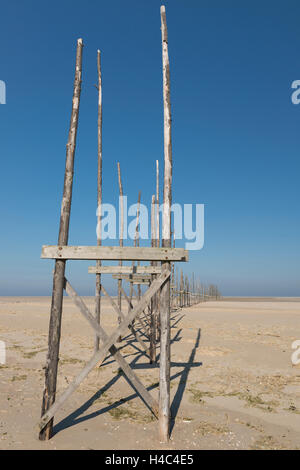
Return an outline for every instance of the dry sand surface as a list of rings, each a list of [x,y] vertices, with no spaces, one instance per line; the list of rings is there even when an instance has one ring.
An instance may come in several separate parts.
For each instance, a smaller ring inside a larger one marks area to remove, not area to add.
[[[300,299],[229,299],[209,302],[174,312],[172,316],[172,378],[171,382],[173,427],[169,446],[159,443],[156,421],[119,372],[118,365],[108,356],[102,367],[94,370],[65,404],[55,417],[55,436],[48,442],[37,441],[37,423],[39,419],[44,381],[43,367],[46,356],[50,298],[35,298],[1,297],[0,302],[0,340],[5,341],[7,349],[7,363],[0,367],[0,449],[243,449],[300,449],[300,365],[293,366],[291,360],[291,343],[300,338]],[[64,301],[64,311],[58,386],[58,395],[79,372],[93,352],[93,332],[85,320],[67,297]],[[121,352],[151,392],[158,397],[158,368],[150,365],[146,357],[139,351],[138,344],[130,337],[130,343],[120,343]],[[104,299],[103,327],[110,333],[116,323],[116,316]],[[86,297],[86,304],[93,310],[94,300]]]

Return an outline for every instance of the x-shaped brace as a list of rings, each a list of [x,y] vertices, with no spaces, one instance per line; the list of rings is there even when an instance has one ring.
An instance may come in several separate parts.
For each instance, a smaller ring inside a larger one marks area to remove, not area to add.
[[[115,358],[126,375],[130,382],[152,411],[157,418],[158,412],[158,404],[141,382],[115,346],[118,339],[127,329],[132,323],[135,318],[147,307],[153,296],[157,292],[170,276],[170,271],[166,270],[156,278],[137,304],[121,322],[109,337],[97,322],[80,297],[75,291],[67,280],[65,280],[65,290],[72,299],[83,315],[86,317],[98,336],[102,341],[102,345],[69,386],[44,414],[39,423],[39,428],[42,430],[53,417],[58,410],[70,395],[74,392],[89,373],[98,363],[102,363],[109,351]]]

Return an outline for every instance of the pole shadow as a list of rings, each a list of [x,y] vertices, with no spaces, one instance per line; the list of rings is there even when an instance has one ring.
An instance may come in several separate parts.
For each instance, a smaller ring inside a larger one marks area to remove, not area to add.
[[[53,429],[53,435],[82,422],[87,421],[112,410],[123,404],[128,402],[138,397],[140,397],[149,410],[149,408],[140,395],[136,390],[125,374],[118,373],[79,408],[57,423]],[[203,363],[194,363],[195,352],[199,345],[200,335],[200,330],[199,328],[196,342],[189,359],[188,363],[171,362],[171,367],[183,367],[184,370],[175,374],[170,377],[171,381],[181,376],[180,382],[171,406],[171,415],[173,418],[171,422],[171,432],[173,428],[174,423],[184,392],[188,375],[191,368],[201,366]],[[111,388],[122,376],[134,390],[136,392],[115,402],[87,415],[82,416],[101,396],[105,392]],[[144,352],[136,348],[137,352],[129,365],[134,370],[160,368],[158,363],[151,364],[145,363],[138,364],[138,360],[144,356]],[[182,340],[180,334],[183,329],[179,329],[171,340],[171,343]],[[148,392],[159,387],[158,382],[147,387]],[[116,360],[106,362],[106,366],[111,362]],[[107,356],[106,361],[110,358]],[[134,338],[132,342],[136,340]]]
[[[194,362],[195,355],[200,342],[201,333],[201,329],[199,327],[196,340],[188,361],[185,366],[184,370],[181,373],[181,375],[177,390],[173,399],[171,406],[170,413],[171,415],[170,434],[171,435],[174,427],[177,414],[185,391],[189,373],[192,367],[196,365]],[[203,363],[199,363],[200,367]]]

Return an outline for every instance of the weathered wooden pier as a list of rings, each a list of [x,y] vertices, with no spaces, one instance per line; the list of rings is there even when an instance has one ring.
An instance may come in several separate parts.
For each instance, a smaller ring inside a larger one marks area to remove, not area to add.
[[[165,8],[161,6],[161,13],[164,125],[164,172],[162,230],[162,242],[160,247],[160,234],[158,209],[159,203],[158,162],[156,164],[156,194],[152,199],[151,224],[151,247],[140,247],[138,235],[138,213],[137,220],[136,236],[133,247],[123,246],[123,240],[121,235],[119,246],[103,246],[101,239],[102,172],[102,86],[100,50],[97,54],[98,84],[98,215],[97,245],[93,246],[69,246],[68,241],[73,179],[74,161],[81,89],[83,41],[79,39],[77,43],[75,74],[71,118],[66,154],[65,176],[59,230],[58,243],[54,246],[42,246],[42,258],[55,260],[48,344],[48,352],[45,370],[45,385],[43,397],[39,436],[40,440],[50,439],[52,435],[54,417],[57,411],[76,389],[94,367],[100,365],[108,354],[112,355],[137,393],[159,421],[160,441],[167,442],[169,438],[170,419],[170,309],[191,305],[204,299],[199,287],[190,290],[187,279],[175,284],[173,263],[188,262],[188,252],[181,248],[172,247],[171,236],[172,170],[170,83],[167,28]],[[60,343],[63,297],[64,291],[68,294],[77,308],[93,328],[95,334],[94,354],[78,375],[62,394],[56,397],[56,390]],[[159,400],[157,401],[143,384],[119,351],[117,344],[129,328],[150,362],[156,362],[156,349],[159,341],[160,345],[159,374]],[[68,260],[95,260],[97,265],[89,267],[88,272],[96,275],[96,303],[95,312],[91,312],[65,276],[66,264]],[[117,315],[118,320],[115,330],[109,336],[101,326],[101,298],[105,294]],[[118,283],[118,293],[117,302],[109,295],[102,283],[102,277],[106,274],[112,274]],[[123,194],[120,166],[118,164],[119,195]],[[119,265],[105,266],[101,263],[106,260],[117,261]],[[129,282],[130,294],[126,294],[121,281]],[[137,329],[140,328],[150,341],[146,344]],[[121,300],[123,298],[128,309],[125,316]],[[147,285],[147,289],[142,295],[140,285]],[[123,265],[129,261],[132,265]],[[141,262],[150,262],[143,266]]]

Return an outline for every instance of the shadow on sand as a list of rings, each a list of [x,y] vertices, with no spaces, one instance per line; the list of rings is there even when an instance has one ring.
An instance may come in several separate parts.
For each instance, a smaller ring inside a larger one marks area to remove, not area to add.
[[[63,419],[54,426],[53,431],[54,435],[68,428],[85,421],[92,419],[118,407],[123,404],[129,402],[138,396],[142,399],[138,393],[136,392],[111,404],[106,406],[101,409],[83,416],[82,415],[107,391],[118,381],[121,376],[125,378],[132,388],[132,384],[124,374],[117,374],[103,387],[99,390],[88,400],[76,410]],[[194,362],[196,351],[199,346],[200,338],[200,330],[199,328],[195,343],[187,363],[171,362],[171,367],[183,367],[183,370],[171,376],[170,381],[174,380],[180,376],[180,381],[171,405],[171,428],[170,432],[172,432],[185,389],[189,373],[192,367],[199,367],[203,364],[200,362]],[[136,340],[134,339],[119,347],[120,350],[129,345],[133,346],[136,350],[135,356],[129,364],[133,370],[142,370],[159,368],[159,364],[138,363],[139,359],[146,354],[136,346]],[[180,335],[183,329],[179,329],[171,341],[171,344],[176,341],[180,341],[182,337]],[[109,355],[105,360],[102,365],[107,365],[116,361]],[[158,382],[147,387],[148,392],[158,388]],[[183,317],[182,316],[174,322],[177,324]],[[123,339],[129,340],[131,335]],[[133,355],[129,354],[123,357],[125,358]],[[171,328],[175,326],[173,324]]]

